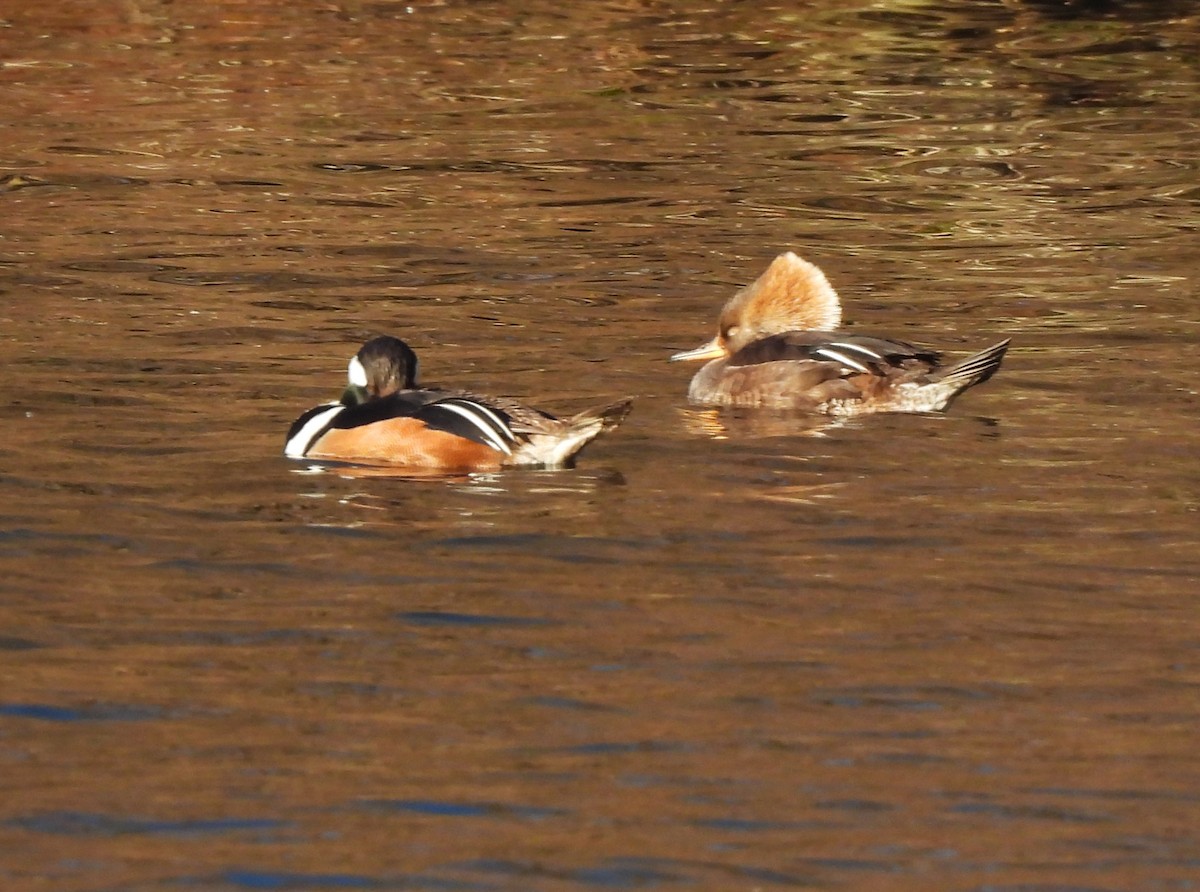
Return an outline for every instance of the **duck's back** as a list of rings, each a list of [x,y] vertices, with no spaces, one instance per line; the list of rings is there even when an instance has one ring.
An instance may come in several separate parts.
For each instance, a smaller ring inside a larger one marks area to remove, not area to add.
[[[905,382],[918,380],[935,368],[940,354],[900,341],[828,331],[792,331],[756,340],[726,358],[710,362],[692,379],[688,394],[693,402],[709,405],[766,407],[835,412],[839,414],[875,410],[874,403],[885,397],[887,391]]]

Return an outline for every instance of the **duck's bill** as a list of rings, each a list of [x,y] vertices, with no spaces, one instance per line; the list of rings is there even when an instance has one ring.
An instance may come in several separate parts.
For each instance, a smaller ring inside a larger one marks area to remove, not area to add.
[[[709,342],[697,348],[672,355],[668,361],[677,361],[711,359],[723,357],[727,355],[725,348],[715,338]]]

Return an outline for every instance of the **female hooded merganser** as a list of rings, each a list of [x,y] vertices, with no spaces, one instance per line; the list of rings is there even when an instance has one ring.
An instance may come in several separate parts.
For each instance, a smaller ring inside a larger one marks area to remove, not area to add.
[[[582,448],[599,434],[620,424],[632,406],[628,399],[562,419],[507,399],[419,387],[416,382],[417,358],[409,346],[397,338],[382,335],[367,342],[349,362],[349,384],[339,402],[318,405],[297,419],[288,433],[284,451],[288,457],[370,462],[417,468],[453,471],[477,471],[513,467],[568,467]]]
[[[940,366],[940,354],[899,341],[838,332],[841,314],[839,297],[817,266],[790,252],[778,256],[758,280],[736,293],[721,310],[716,337],[701,347],[673,355],[670,360],[711,359],[690,381],[689,400],[700,405],[792,408],[835,415],[850,415],[873,412],[929,412],[945,410],[963,390],[987,380],[999,367],[1009,343],[1008,339],[947,367]]]

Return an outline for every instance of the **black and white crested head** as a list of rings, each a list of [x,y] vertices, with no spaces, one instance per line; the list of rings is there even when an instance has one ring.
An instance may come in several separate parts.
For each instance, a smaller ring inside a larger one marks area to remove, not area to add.
[[[406,343],[395,337],[383,335],[366,342],[349,362],[348,370],[349,392],[357,392],[363,396],[358,402],[387,396],[402,390],[408,390],[416,387],[418,361],[415,353]]]

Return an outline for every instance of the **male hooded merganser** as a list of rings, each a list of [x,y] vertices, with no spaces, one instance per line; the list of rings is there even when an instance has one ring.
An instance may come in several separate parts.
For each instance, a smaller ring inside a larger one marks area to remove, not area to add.
[[[320,405],[303,414],[290,428],[284,450],[286,456],[380,463],[416,468],[452,471],[479,471],[510,467],[568,467],[581,449],[597,435],[620,424],[632,406],[628,399],[561,419],[506,398],[482,397],[468,393],[418,387],[416,380],[417,358],[409,346],[397,338],[382,335],[367,342],[349,362],[349,384],[339,402]]]
[[[950,366],[941,366],[939,353],[903,342],[836,331],[841,321],[840,299],[820,269],[789,251],[777,257],[757,281],[735,293],[720,313],[717,336],[701,347],[673,355],[670,360],[711,359],[690,381],[689,400],[700,405],[791,408],[834,415],[850,415],[873,412],[929,412],[945,410],[963,390],[987,380],[999,368],[1010,340],[1005,340]]]

